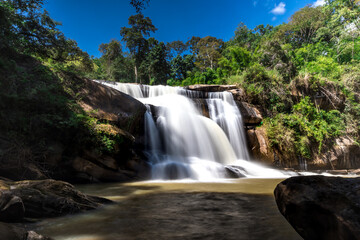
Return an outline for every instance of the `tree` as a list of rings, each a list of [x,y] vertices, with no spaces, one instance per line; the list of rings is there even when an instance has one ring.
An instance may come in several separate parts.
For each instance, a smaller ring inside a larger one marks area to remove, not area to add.
[[[169,52],[172,58],[178,55],[182,55],[188,48],[189,46],[185,43],[180,40],[176,40],[178,41],[173,41],[166,44],[166,47]]]
[[[292,61],[290,52],[289,47],[285,46],[287,45],[282,46],[278,41],[267,41],[262,48],[260,52],[261,52],[260,63],[264,66],[269,68],[273,68],[279,71],[279,72],[285,79],[290,80],[290,78],[294,76],[296,72],[296,68]]]
[[[166,59],[168,54],[167,51],[165,44],[163,42],[159,42],[155,39],[154,38],[150,38],[149,40],[148,38],[149,47],[149,51],[147,55],[145,60],[142,65],[142,68],[144,68],[148,75],[149,80],[148,83],[153,84],[166,84],[167,79],[169,78],[170,72],[170,68],[168,63]]]
[[[148,43],[145,37],[149,37],[151,32],[155,32],[157,30],[149,17],[145,17],[141,14],[137,14],[129,17],[129,21],[128,22],[131,27],[130,28],[124,27],[121,28],[120,33],[124,42],[126,42],[126,45],[129,49],[131,54],[134,59],[134,63],[135,82],[138,82],[138,69],[142,62],[145,58],[148,50]]]
[[[188,72],[192,71],[193,70],[195,66],[194,59],[194,55],[188,55],[180,56],[182,55],[177,55],[176,57],[172,59],[170,63],[171,69],[171,77],[177,80],[182,80],[188,77]]]
[[[199,50],[198,45],[197,45],[201,38],[199,37],[194,36],[189,40],[188,40],[186,44],[188,45],[192,54],[195,55],[199,53]]]
[[[145,9],[148,4],[149,4],[149,0],[131,0],[130,3],[135,9],[137,13],[139,13],[144,9]]]
[[[322,10],[322,7],[318,7],[314,8],[315,7],[306,6],[292,15],[289,23],[282,26],[283,33],[287,42],[297,46],[304,44],[314,43],[314,38],[318,29],[319,29],[325,25],[326,15]]]
[[[200,40],[197,44],[197,48],[199,49],[198,58],[196,62],[196,65],[200,67],[200,69],[204,70],[207,68],[214,69],[217,64],[218,59],[221,57],[220,51],[224,43],[223,40],[215,38],[215,37],[208,36],[206,37],[200,39]]]
[[[219,65],[222,69],[226,70],[224,72],[225,75],[236,74],[248,67],[251,61],[251,55],[249,51],[242,47],[235,46],[231,46],[226,49],[225,50],[223,55],[224,55],[219,61]]]
[[[327,26],[328,30],[331,34],[331,40],[333,44],[337,46],[337,58],[338,62],[348,62],[355,58],[356,48],[358,48],[358,44],[360,33],[360,5],[353,0],[328,0],[327,5],[324,6],[324,12],[328,13]]]
[[[115,60],[118,64],[120,60],[121,62],[123,57],[122,55],[122,51],[120,41],[112,39],[108,44],[103,43],[99,46],[99,50],[102,54],[101,60],[104,62],[106,72],[107,76],[111,79],[114,79],[114,70],[116,70],[116,68],[114,68],[115,62]]]

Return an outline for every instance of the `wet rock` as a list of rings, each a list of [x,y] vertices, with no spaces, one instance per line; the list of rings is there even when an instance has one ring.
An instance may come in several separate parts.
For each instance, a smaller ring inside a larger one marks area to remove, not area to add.
[[[195,105],[199,111],[202,115],[209,118],[210,117],[209,113],[209,109],[208,104],[206,100],[207,99],[201,99],[197,98],[199,99],[192,99]]]
[[[238,166],[225,166],[226,176],[228,178],[241,178],[246,177],[244,173],[245,173],[245,170],[242,168]]]
[[[185,89],[192,90],[200,91],[205,92],[220,92],[229,90],[238,88],[235,86],[237,85],[213,85],[201,84],[198,84],[194,85],[186,86]]]
[[[0,221],[11,222],[21,222],[23,219],[25,211],[25,209],[21,198],[15,195],[14,194],[7,190],[0,190]]]
[[[248,103],[244,102],[236,102],[238,107],[240,111],[245,125],[257,125],[261,123],[263,119],[261,114],[259,110],[255,107]]]
[[[304,239],[332,240],[351,239],[360,239],[360,178],[347,178],[316,176],[302,176],[290,178],[278,184],[274,192],[277,205],[281,213]]]
[[[0,222],[0,240],[51,240],[51,238],[46,237],[39,234],[33,231],[29,231],[25,230],[25,228],[21,226],[17,226],[10,224]]]
[[[21,199],[24,205],[25,211],[24,216],[28,218],[43,218],[60,216],[95,209],[103,205],[112,201],[103,198],[86,195],[78,191],[70,184],[65,182],[48,179],[49,180],[22,181],[10,183],[11,193]]]

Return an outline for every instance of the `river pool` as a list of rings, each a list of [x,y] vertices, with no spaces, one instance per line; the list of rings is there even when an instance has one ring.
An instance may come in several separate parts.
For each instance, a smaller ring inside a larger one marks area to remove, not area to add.
[[[121,184],[104,184],[78,185],[77,188],[85,193],[105,197],[117,203],[86,213],[45,220],[36,224],[35,230],[42,234],[52,237],[57,240],[140,240],[201,239],[257,240],[272,239],[281,240],[302,239],[278,211],[273,195],[274,187],[283,179],[251,179],[247,178],[220,182],[194,182],[190,181],[160,182],[141,182]]]

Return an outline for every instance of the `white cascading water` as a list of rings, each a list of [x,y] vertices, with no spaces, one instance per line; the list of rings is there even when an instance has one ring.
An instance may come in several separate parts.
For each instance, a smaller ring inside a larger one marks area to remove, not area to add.
[[[247,149],[241,114],[230,92],[203,93],[196,91],[191,91],[180,87],[160,86],[153,86],[119,83],[110,83],[102,81],[97,81],[106,85],[128,94],[147,105],[148,109],[145,115],[145,124],[147,153],[152,165],[152,178],[164,180],[171,179],[192,179],[206,181],[226,177],[226,166],[234,166],[232,169],[247,177],[286,177],[279,171],[263,167],[249,161],[249,154]],[[204,117],[196,107],[192,99],[207,97],[206,101],[210,118]],[[152,114],[151,105],[156,109],[156,121]]]

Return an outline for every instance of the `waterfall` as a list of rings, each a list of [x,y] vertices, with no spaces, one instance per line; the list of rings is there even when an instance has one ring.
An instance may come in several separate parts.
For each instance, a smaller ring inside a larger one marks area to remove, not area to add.
[[[209,93],[210,98],[207,100],[209,111],[210,118],[216,122],[224,131],[228,137],[238,159],[249,160],[249,154],[247,148],[244,130],[243,125],[242,117],[238,108],[230,92],[217,92],[215,93]]]
[[[132,96],[146,105],[148,109],[145,115],[145,123],[146,153],[152,165],[152,179],[181,179],[188,178],[203,181],[225,177],[228,169],[233,169],[245,176],[257,176],[263,167],[249,162],[249,154],[247,149],[241,114],[230,92],[217,92],[209,93],[187,90],[181,87],[160,86],[150,86],[133,84],[113,83],[98,81],[103,84],[107,85]],[[203,99],[202,103],[206,105],[209,118],[204,116],[195,103],[198,99]],[[275,170],[266,172],[272,175]]]

